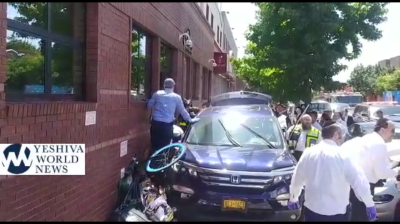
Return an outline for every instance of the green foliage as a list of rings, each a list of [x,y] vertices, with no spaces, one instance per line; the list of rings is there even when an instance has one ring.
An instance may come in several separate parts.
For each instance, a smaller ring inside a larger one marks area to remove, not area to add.
[[[324,86],[324,91],[330,92],[334,91],[343,90],[347,85],[347,83],[343,83],[338,81],[333,81],[333,80],[329,82],[327,82]]]
[[[377,79],[381,76],[385,74],[393,72],[393,70],[386,68],[384,68],[378,65],[368,65],[370,66],[357,65],[353,70],[351,73],[350,78],[348,82],[351,87],[353,87],[354,90],[359,92],[365,96],[380,94],[380,93],[377,86]]]
[[[400,70],[398,69],[395,70],[390,72],[388,72],[378,77],[376,81],[376,86],[378,92],[379,90],[379,93],[386,91],[396,91],[400,90]]]
[[[44,85],[45,63],[44,59],[46,43],[44,40],[14,30],[11,35],[7,34],[7,49],[11,49],[24,54],[24,56],[18,56],[12,52],[8,53],[7,66],[7,76],[6,87],[8,92],[11,91],[19,92],[23,91],[26,85]],[[69,89],[80,86],[82,80],[77,76],[74,75],[76,66],[81,66],[82,52],[78,49],[73,49],[72,47],[56,42],[51,42],[51,53],[52,57],[50,69],[52,85]],[[17,15],[12,19],[29,25],[47,30],[49,25],[47,13],[48,3],[44,2],[7,2],[17,11]],[[76,13],[82,12],[83,8],[76,5],[82,3],[75,3],[61,2],[51,4],[51,32],[57,34],[71,37],[73,28],[71,16],[72,10]],[[75,93],[81,90],[75,88]]]
[[[361,53],[360,37],[372,41],[379,39],[382,32],[375,27],[384,21],[386,12],[385,3],[310,3],[258,2],[257,23],[250,26],[246,39],[250,42],[246,50],[247,56],[240,60],[233,59],[232,63],[238,76],[260,91],[272,94],[275,99],[296,101],[302,99],[307,101],[311,100],[311,90],[332,84],[332,77],[347,67],[339,63],[340,58],[350,60],[358,57]],[[352,50],[348,52],[347,45],[352,45]]]

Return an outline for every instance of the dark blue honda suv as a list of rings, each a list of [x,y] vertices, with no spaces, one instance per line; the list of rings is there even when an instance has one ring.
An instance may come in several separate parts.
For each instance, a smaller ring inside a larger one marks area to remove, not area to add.
[[[190,126],[183,139],[188,148],[183,158],[168,171],[172,188],[168,201],[177,208],[177,217],[182,220],[215,221],[298,221],[301,215],[301,210],[288,210],[289,188],[291,178],[296,162],[295,158],[289,153],[279,122],[268,105],[268,101],[256,101],[267,95],[252,93],[235,92],[238,96],[219,96],[217,101],[211,101],[211,106],[199,113],[200,121]],[[259,104],[247,104],[243,102],[255,102]],[[242,105],[231,105],[238,101]],[[218,102],[224,105],[219,107]],[[246,101],[246,97],[250,99]]]

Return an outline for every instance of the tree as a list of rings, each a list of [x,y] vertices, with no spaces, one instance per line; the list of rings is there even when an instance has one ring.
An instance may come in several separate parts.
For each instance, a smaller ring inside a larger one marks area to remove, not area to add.
[[[330,92],[334,91],[343,90],[347,85],[347,83],[343,83],[338,81],[333,81],[332,79],[332,81],[325,84],[324,86],[324,90]]]
[[[376,88],[379,93],[386,91],[396,91],[400,89],[400,71],[398,68],[397,70],[390,72],[388,72],[378,77],[376,81]]]
[[[245,80],[251,85],[256,85],[257,89],[271,94],[279,100],[289,100],[296,101],[300,99],[307,101],[311,100],[311,89],[318,89],[331,81],[333,76],[337,74],[346,67],[338,62],[343,58],[349,60],[356,58],[361,54],[361,48],[360,37],[372,41],[381,38],[381,32],[376,26],[384,21],[386,12],[385,3],[310,3],[258,2],[257,22],[249,28],[246,38],[250,42],[246,50],[247,57],[237,60],[233,59],[233,64],[239,77]],[[348,51],[347,46],[352,45],[352,50]]]
[[[348,82],[349,84],[354,90],[359,92],[365,96],[374,95],[378,94],[377,89],[377,85],[376,87],[378,77],[379,77],[387,73],[390,73],[392,71],[390,69],[384,68],[378,65],[368,65],[370,66],[357,65],[353,70],[350,75],[350,79]]]

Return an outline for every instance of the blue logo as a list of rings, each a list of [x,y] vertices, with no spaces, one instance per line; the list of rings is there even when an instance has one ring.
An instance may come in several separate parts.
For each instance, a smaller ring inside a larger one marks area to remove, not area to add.
[[[30,149],[26,147],[24,147],[20,144],[12,144],[10,145],[4,149],[3,153],[4,155],[5,161],[1,161],[3,167],[6,168],[9,173],[14,174],[22,174],[29,170],[33,162],[31,157],[30,159],[31,154],[32,154]]]

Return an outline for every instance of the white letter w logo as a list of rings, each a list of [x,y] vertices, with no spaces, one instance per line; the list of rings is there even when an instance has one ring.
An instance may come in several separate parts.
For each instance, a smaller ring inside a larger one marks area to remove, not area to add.
[[[20,144],[7,145],[3,144],[1,148],[3,149],[1,153],[0,154],[1,161],[4,168],[4,169],[8,171],[8,173],[16,174],[20,174],[24,173],[29,169],[33,162],[33,156],[30,150],[26,147]],[[4,175],[3,172],[0,175]]]

